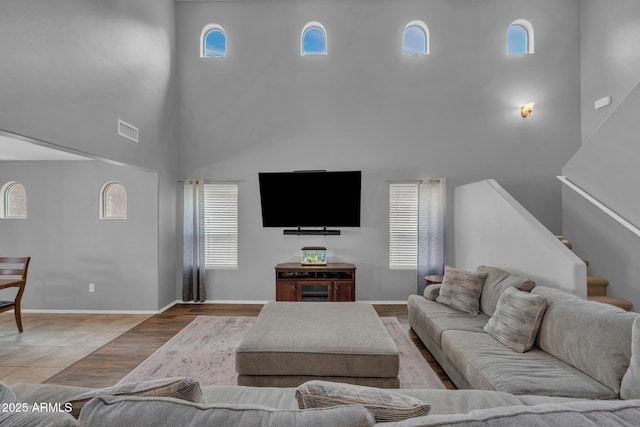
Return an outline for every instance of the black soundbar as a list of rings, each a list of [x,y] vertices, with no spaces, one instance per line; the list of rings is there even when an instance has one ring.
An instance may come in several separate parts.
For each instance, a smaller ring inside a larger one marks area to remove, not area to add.
[[[342,231],[338,230],[330,230],[326,228],[320,229],[303,229],[299,227],[296,229],[287,229],[283,230],[283,235],[340,235]]]

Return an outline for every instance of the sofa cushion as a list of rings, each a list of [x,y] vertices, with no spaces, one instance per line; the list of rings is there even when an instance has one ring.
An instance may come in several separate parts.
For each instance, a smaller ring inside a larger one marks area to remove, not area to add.
[[[483,284],[487,274],[483,272],[469,272],[456,269],[449,266],[445,266],[445,272],[441,286],[439,295],[435,301],[475,315],[479,314],[479,300],[482,290]]]
[[[620,395],[622,399],[640,399],[640,317],[637,317],[634,321],[632,327],[631,354],[630,365],[623,377],[621,385]]]
[[[377,422],[396,421],[418,416],[427,415],[431,407],[421,400],[410,397],[398,392],[377,388],[341,383],[315,380],[304,383],[297,388],[295,394],[300,409],[322,408],[343,405],[357,404],[365,407],[371,412]]]
[[[483,329],[489,319],[490,318],[482,313],[478,315],[474,315],[458,310],[437,302],[428,300],[418,295],[410,295],[408,301],[408,310],[410,322],[413,325],[419,324],[421,329],[424,329],[432,339],[440,346],[442,333],[447,330],[462,330],[483,333]]]
[[[489,316],[492,316],[500,296],[504,290],[510,287],[514,287],[522,291],[528,292],[536,286],[535,282],[528,278],[517,274],[511,273],[496,267],[483,266],[479,266],[477,271],[487,273],[480,299],[480,307],[481,311]]]
[[[298,404],[295,398],[295,387],[290,387],[286,388],[282,387],[258,387],[236,386],[206,386],[202,387],[203,399],[207,404],[227,403],[238,404],[252,404],[270,407],[276,409],[298,409]]]
[[[482,409],[463,414],[429,416],[410,419],[395,423],[383,424],[387,426],[407,427],[450,426],[472,426],[495,427],[530,426],[545,426],[620,427],[625,426],[630,427],[640,425],[640,401],[589,401],[558,403],[549,403],[532,406],[511,406],[507,407]]]
[[[490,335],[501,343],[515,351],[522,353],[530,350],[533,345],[546,308],[546,299],[542,296],[530,294],[519,290],[513,286],[504,290],[499,299],[496,309],[484,329]]]
[[[537,286],[530,293],[544,296],[547,300],[547,308],[539,330],[536,345],[550,354],[586,373],[611,389],[616,393],[620,393],[620,384],[630,362],[632,326],[638,315],[607,304],[585,300],[560,290],[544,286]]]
[[[75,396],[69,400],[73,408],[71,414],[77,418],[84,405],[95,396],[111,395],[116,396],[122,395],[129,396],[164,397],[170,397],[192,402],[203,402],[201,390],[198,382],[188,378],[175,377],[177,378],[171,378],[150,380],[131,383],[127,383],[106,388],[97,389]]]
[[[371,426],[375,423],[373,417],[367,409],[358,405],[306,410],[281,410],[258,405],[224,404],[211,405],[188,402],[172,398],[153,398],[129,396],[100,396],[91,400],[84,406],[78,421],[78,426],[95,427],[132,426],[140,427],[173,426],[186,427],[217,426],[287,426],[332,427],[336,426],[357,427]]]
[[[448,356],[449,360],[464,376],[474,389],[496,390],[514,394],[533,394],[593,399],[614,399],[618,397],[615,392],[579,370],[535,347],[527,353],[517,353],[504,346],[488,334],[449,330],[442,334],[442,350]]]
[[[0,382],[0,426],[7,427],[72,427],[77,425],[76,420],[67,413],[64,406],[50,406],[44,402],[43,405],[24,402],[20,402],[12,390],[5,383]]]

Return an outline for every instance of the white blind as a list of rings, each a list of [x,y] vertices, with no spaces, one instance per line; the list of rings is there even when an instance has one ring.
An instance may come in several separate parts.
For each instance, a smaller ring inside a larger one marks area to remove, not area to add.
[[[417,269],[418,235],[418,184],[414,182],[412,183],[391,183],[389,189],[389,246],[390,250],[389,261],[389,265],[390,269]]]
[[[207,268],[230,269],[236,269],[238,265],[238,185],[234,183],[214,183],[205,185],[204,192],[205,202],[204,206],[205,228],[205,263]]]

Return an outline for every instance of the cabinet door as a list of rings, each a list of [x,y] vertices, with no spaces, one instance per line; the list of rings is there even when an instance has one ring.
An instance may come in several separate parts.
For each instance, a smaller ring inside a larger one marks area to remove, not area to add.
[[[355,301],[355,287],[353,281],[334,281],[332,288],[331,296],[330,301]]]
[[[277,281],[276,292],[276,301],[298,301],[297,283],[294,281],[288,280],[286,281]]]
[[[323,281],[304,280],[306,281],[298,281],[299,301],[310,301],[316,302],[327,301],[331,299],[330,292],[331,294],[331,282]]]

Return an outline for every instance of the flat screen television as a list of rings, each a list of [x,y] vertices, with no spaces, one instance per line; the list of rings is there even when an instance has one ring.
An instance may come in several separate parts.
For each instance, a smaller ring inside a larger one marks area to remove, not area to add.
[[[361,171],[296,171],[294,172],[269,172],[259,173],[259,182],[263,227],[360,227],[361,197]]]

